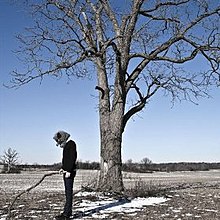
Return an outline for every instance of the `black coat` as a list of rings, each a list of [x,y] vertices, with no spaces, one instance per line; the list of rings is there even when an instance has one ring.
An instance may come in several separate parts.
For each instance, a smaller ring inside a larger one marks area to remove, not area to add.
[[[64,148],[63,149],[62,167],[63,170],[71,173],[71,175],[70,177],[74,178],[76,173],[76,162],[77,156],[76,145],[74,141],[70,140],[66,143],[66,144]]]

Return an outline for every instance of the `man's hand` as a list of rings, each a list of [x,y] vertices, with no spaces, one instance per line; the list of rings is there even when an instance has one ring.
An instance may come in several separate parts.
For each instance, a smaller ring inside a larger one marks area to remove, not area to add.
[[[60,175],[66,173],[64,172],[67,172],[62,169],[60,169],[59,172]]]
[[[66,171],[65,172],[65,178],[69,178],[71,174],[72,173],[70,173]]]
[[[65,178],[69,178],[71,174],[71,173],[66,171],[62,169],[60,169],[59,172],[59,174],[65,174]]]

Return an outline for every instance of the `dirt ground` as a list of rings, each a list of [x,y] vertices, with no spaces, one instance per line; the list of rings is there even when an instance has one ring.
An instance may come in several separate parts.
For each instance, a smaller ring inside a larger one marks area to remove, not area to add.
[[[204,185],[203,187],[194,189],[192,188],[182,190],[178,190],[174,191],[169,195],[171,199],[164,203],[159,205],[151,206],[146,207],[142,212],[135,215],[135,219],[149,219],[158,220],[162,219],[165,220],[169,219],[188,220],[200,219],[205,220],[220,220],[220,185],[212,187],[207,187]],[[123,217],[120,219],[133,219],[129,218]]]
[[[167,201],[161,204],[146,206],[134,213],[116,212],[109,213],[107,217],[100,214],[92,212],[88,213],[82,217],[77,217],[77,219],[143,219],[164,220],[168,219],[187,220],[201,219],[204,220],[220,220],[220,171],[211,171],[207,172],[185,172],[165,173],[143,174],[136,174],[128,173],[124,174],[124,181],[126,186],[129,187],[141,179],[141,181],[145,181],[148,185],[158,184],[161,189],[167,189],[162,195],[167,198]],[[12,219],[17,219],[21,220],[26,219],[53,220],[55,215],[59,214],[62,210],[64,199],[62,180],[59,176],[49,178],[39,187],[21,196],[15,203],[11,212]],[[6,216],[8,209],[10,203],[17,194],[31,185],[44,173],[41,172],[37,172],[33,173],[26,173],[14,175],[6,175],[0,174],[0,220],[4,220]],[[80,187],[80,185],[87,179],[88,173],[90,177],[91,175],[90,171],[78,172],[75,183],[75,189]],[[74,207],[80,204],[85,198],[78,196],[74,196]],[[87,201],[93,201],[99,198],[92,196],[87,198]]]

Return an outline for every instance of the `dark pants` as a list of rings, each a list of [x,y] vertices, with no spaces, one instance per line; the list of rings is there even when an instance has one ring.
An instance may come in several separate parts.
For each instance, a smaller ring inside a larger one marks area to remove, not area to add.
[[[64,208],[64,210],[63,214],[67,216],[71,216],[72,215],[72,211],[73,195],[73,186],[74,178],[65,178],[65,174],[64,176],[64,179],[65,193],[66,200]]]

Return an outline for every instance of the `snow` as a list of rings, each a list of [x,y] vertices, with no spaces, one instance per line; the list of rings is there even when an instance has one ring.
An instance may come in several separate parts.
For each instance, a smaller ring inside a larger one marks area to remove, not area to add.
[[[108,217],[109,214],[116,213],[127,213],[130,215],[135,216],[136,212],[141,211],[145,206],[149,206],[158,204],[166,202],[169,199],[162,197],[156,197],[140,198],[140,197],[132,199],[127,199],[123,198],[119,199],[114,199],[109,196],[104,196],[100,194],[97,194],[85,192],[86,193],[80,193],[75,196],[86,196],[84,197],[93,196],[98,196],[96,197],[96,201],[87,200],[85,199],[80,202],[82,203],[77,203],[77,205],[74,205],[74,212],[83,213],[83,214],[88,216],[88,215],[94,218],[103,218],[101,219]]]
[[[131,216],[135,217],[135,216],[139,210],[140,212],[145,206],[149,206],[158,204],[163,203],[168,200],[170,200],[163,197],[152,197],[144,198],[124,199],[126,198],[116,199],[113,198],[109,195],[104,195],[100,193],[90,192],[81,192],[77,194],[74,196],[78,196],[82,198],[81,202],[73,205],[73,212],[76,213],[82,214],[82,215],[79,219],[83,218],[88,219],[88,217],[91,217],[97,219],[107,219],[110,214],[115,213],[126,213],[130,215]],[[36,209],[29,212],[29,213],[33,219],[37,218],[37,213]],[[5,220],[7,216],[2,216],[1,215],[0,220]],[[91,201],[90,197],[93,197],[95,201]],[[56,206],[56,204],[53,205]]]
[[[166,199],[162,197],[156,198],[152,197],[150,198],[138,198],[131,200],[131,202],[124,204],[120,205],[110,208],[106,209],[109,211],[116,212],[123,212],[124,209],[139,209],[143,207],[143,206],[147,206],[157,204],[159,204],[164,202],[168,199]]]

